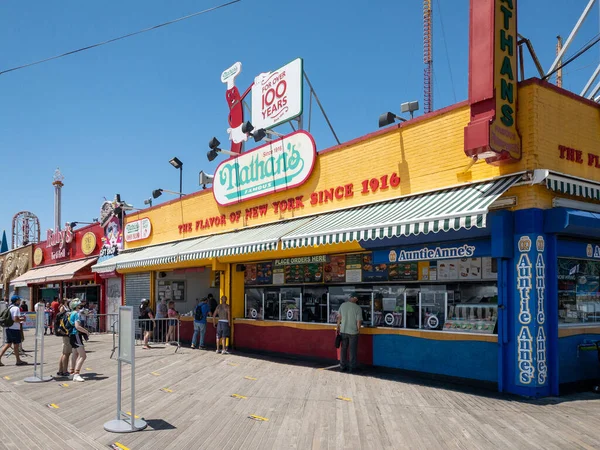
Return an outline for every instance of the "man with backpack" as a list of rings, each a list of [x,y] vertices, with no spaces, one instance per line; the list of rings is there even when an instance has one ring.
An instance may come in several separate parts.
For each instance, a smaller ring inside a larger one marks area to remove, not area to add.
[[[10,298],[11,305],[0,313],[0,326],[4,328],[6,333],[6,343],[2,348],[0,352],[0,366],[4,366],[1,359],[9,348],[13,346],[17,366],[27,365],[28,363],[20,359],[19,347],[22,341],[21,327],[21,323],[25,321],[25,316],[22,316],[20,310],[20,303],[21,299],[18,295],[14,294]]]
[[[194,349],[198,348],[196,344],[197,344],[199,335],[199,349],[206,349],[204,342],[208,315],[210,315],[210,307],[208,303],[208,300],[205,296],[200,303],[196,298],[196,306],[194,310],[194,331],[192,339],[192,343],[191,348]]]
[[[62,339],[62,352],[59,361],[59,368],[57,374],[58,377],[67,377],[71,374],[68,369],[69,360],[71,356],[72,352],[69,335],[71,329],[69,319],[70,310],[64,299],[61,299],[59,308],[54,320],[54,334]]]

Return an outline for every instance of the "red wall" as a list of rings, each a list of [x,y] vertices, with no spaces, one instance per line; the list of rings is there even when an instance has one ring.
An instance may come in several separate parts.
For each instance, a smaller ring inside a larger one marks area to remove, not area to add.
[[[37,248],[41,248],[43,252],[43,259],[39,266],[33,263],[33,267],[41,267],[54,264],[67,262],[93,256],[97,256],[99,254],[102,243],[102,239],[104,236],[104,229],[99,224],[95,224],[75,229],[73,241],[67,245],[66,254],[64,258],[53,260],[51,258],[51,253],[58,250],[60,246],[47,247],[47,241],[45,240],[33,246],[33,250],[34,254]],[[81,249],[81,240],[87,232],[91,232],[95,234],[96,238],[96,247],[90,255],[84,255]],[[41,236],[46,238],[46,233]]]
[[[335,347],[335,330],[317,330],[293,328],[284,326],[257,326],[246,323],[235,323],[235,347],[239,349],[254,350],[315,358],[319,359],[338,360],[337,351]],[[359,339],[358,359],[361,364],[372,365],[373,361],[372,347],[372,335],[361,335]]]

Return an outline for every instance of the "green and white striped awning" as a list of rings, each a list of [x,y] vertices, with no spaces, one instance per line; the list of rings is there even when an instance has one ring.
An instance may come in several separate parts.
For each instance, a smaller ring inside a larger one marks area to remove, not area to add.
[[[600,184],[554,173],[550,172],[546,178],[546,186],[550,189],[556,192],[576,196],[597,200],[600,200]]]
[[[125,251],[114,257],[97,264],[92,267],[92,271],[99,273],[105,273],[120,269],[128,269],[140,267],[155,266],[178,262],[178,255],[183,251],[203,240],[208,239],[205,237],[195,239],[176,242]]]
[[[384,202],[321,215],[282,238],[283,249],[364,240],[368,240],[444,231],[485,227],[488,208],[493,202],[520,179],[522,175],[516,175],[483,182]]]
[[[276,250],[281,237],[310,222],[313,218],[301,218],[278,223],[271,224],[245,229],[235,232],[230,232],[212,236],[181,253],[180,257],[182,261],[197,260],[209,258],[259,252],[272,250]]]
[[[181,261],[188,261],[206,259],[214,257],[252,253],[277,249],[280,238],[284,235],[307,223],[313,218],[303,218],[249,228],[236,231],[148,247],[123,252],[115,257],[102,262],[92,267],[93,272],[106,273],[121,269],[140,268],[175,263]]]

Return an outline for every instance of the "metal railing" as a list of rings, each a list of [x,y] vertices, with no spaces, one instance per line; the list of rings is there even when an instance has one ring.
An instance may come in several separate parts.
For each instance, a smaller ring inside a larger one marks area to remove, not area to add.
[[[176,346],[175,352],[177,352],[181,346],[180,341],[180,320],[171,318],[157,318],[153,319],[134,319],[136,345],[143,345],[144,341],[144,336],[147,330],[151,332],[148,343],[150,345],[172,345]]]

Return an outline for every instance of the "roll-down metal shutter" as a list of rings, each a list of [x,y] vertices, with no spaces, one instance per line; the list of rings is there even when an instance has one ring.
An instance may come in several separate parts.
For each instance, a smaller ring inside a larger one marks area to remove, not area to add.
[[[150,300],[151,288],[151,274],[149,272],[145,273],[125,274],[125,306],[133,306],[133,313],[136,320],[139,316],[139,308],[142,297]],[[139,329],[136,325],[136,335],[139,335]]]

